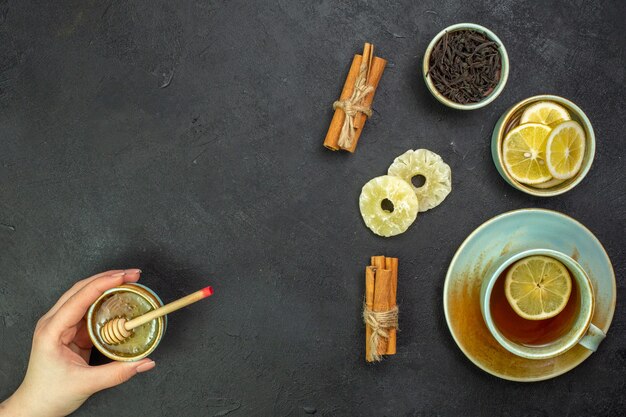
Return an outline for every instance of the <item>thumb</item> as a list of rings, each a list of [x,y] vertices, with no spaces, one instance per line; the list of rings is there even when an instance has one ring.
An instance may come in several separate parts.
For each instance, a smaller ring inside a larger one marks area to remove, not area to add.
[[[98,391],[116,386],[129,380],[137,374],[148,371],[155,367],[155,362],[148,358],[135,362],[114,362],[103,365],[96,366],[91,368],[88,374],[88,383],[90,391],[94,393]]]

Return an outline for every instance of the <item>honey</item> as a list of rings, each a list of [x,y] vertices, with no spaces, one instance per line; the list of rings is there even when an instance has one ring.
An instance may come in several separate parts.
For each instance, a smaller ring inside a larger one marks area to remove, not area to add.
[[[129,320],[146,313],[154,308],[142,297],[132,292],[119,292],[110,295],[104,299],[100,307],[95,315],[95,328],[97,334],[101,334],[102,326],[112,318],[123,317]],[[112,345],[102,342],[110,351],[123,356],[135,356],[142,353],[146,347],[153,343],[156,336],[156,319],[133,330],[131,336],[120,344]]]
[[[144,314],[163,305],[160,299],[148,288],[138,284],[126,284],[107,291],[90,308],[87,318],[89,335],[96,348],[106,356],[114,360],[127,361],[139,360],[153,351],[159,343],[165,329],[166,317],[160,317],[134,329],[130,337],[119,344],[107,344],[102,338],[100,333],[103,325],[113,318],[123,317],[129,320]]]

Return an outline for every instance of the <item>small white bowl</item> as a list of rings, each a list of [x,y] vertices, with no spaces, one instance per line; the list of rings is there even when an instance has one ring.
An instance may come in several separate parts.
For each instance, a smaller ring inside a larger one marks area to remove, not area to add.
[[[431,41],[426,50],[423,61],[423,76],[427,86],[432,95],[440,102],[449,107],[461,110],[474,110],[485,106],[497,98],[503,90],[507,81],[509,72],[509,61],[507,52],[501,40],[495,34],[485,27],[471,23],[460,23],[449,26],[437,34]],[[489,95],[479,102],[468,104],[462,104],[452,101],[441,94],[436,88],[428,75],[430,56],[434,47],[447,31],[449,33],[461,30],[473,30],[482,33],[490,39],[498,44],[501,57],[501,71],[498,83],[494,89]]]

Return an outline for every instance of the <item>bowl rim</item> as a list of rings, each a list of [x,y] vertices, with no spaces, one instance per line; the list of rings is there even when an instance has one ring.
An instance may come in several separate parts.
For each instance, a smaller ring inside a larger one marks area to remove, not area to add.
[[[570,100],[556,95],[546,94],[532,96],[518,102],[507,110],[498,121],[492,135],[492,147],[495,146],[494,161],[499,172],[508,183],[520,191],[538,197],[550,197],[560,195],[572,189],[576,186],[583,180],[590,170],[594,160],[596,147],[595,134],[591,122],[582,109]],[[549,188],[542,189],[523,184],[512,177],[504,165],[503,160],[503,150],[504,130],[506,127],[506,121],[516,112],[523,107],[538,101],[552,101],[565,106],[571,111],[573,111],[581,122],[587,136],[586,141],[588,148],[589,156],[584,159],[579,171],[573,179]]]
[[[501,94],[507,82],[509,74],[509,60],[507,51],[503,43],[497,35],[484,26],[473,23],[458,23],[446,27],[433,37],[426,50],[424,55],[422,69],[424,80],[430,93],[441,103],[449,107],[460,110],[472,110],[484,107],[496,99]],[[501,57],[501,71],[500,78],[496,86],[489,96],[479,102],[468,104],[463,104],[457,103],[447,98],[436,89],[430,77],[427,76],[429,65],[430,56],[434,47],[441,37],[447,32],[451,32],[465,29],[468,30],[473,30],[481,32],[498,44]]]

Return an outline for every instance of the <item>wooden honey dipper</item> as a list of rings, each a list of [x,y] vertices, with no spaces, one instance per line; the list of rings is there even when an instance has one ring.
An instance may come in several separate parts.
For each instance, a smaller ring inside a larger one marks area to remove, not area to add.
[[[185,307],[189,305],[212,295],[214,290],[209,286],[166,305],[130,320],[122,317],[112,319],[106,322],[102,327],[100,331],[100,335],[103,341],[109,345],[113,345],[121,343],[127,339],[132,334],[132,330],[155,319]]]

